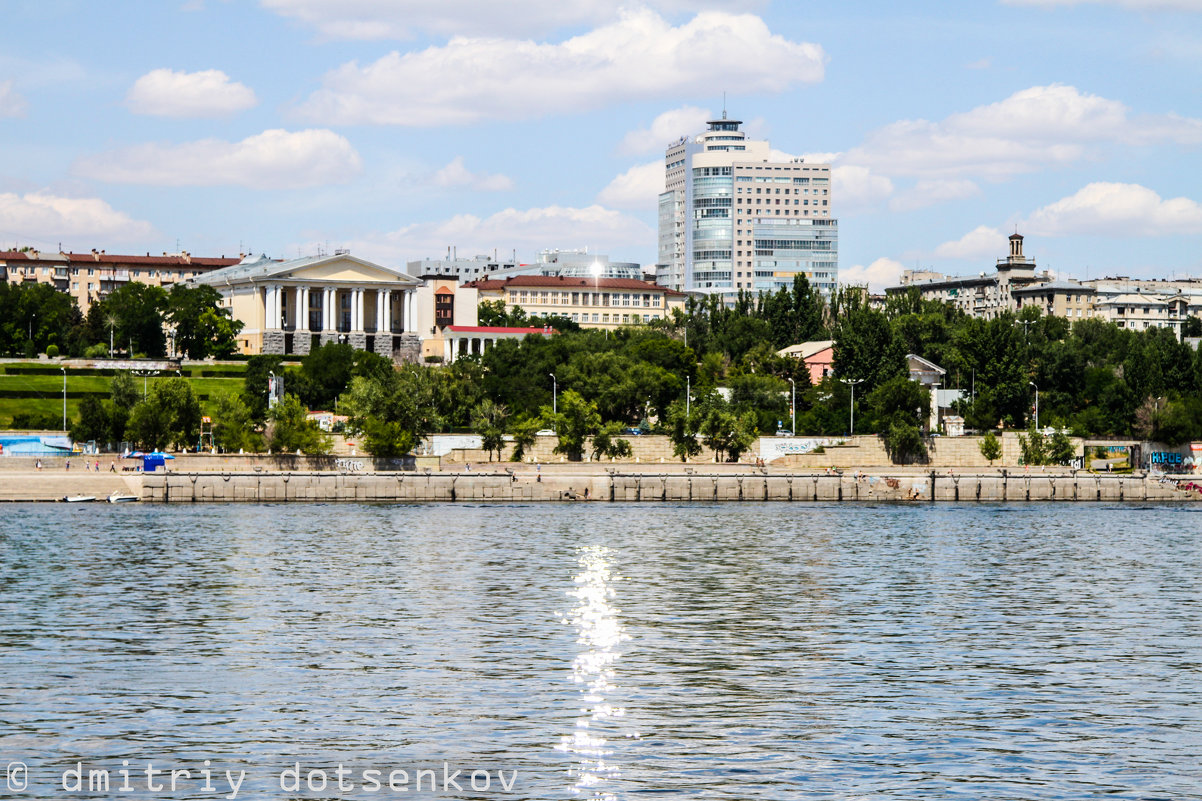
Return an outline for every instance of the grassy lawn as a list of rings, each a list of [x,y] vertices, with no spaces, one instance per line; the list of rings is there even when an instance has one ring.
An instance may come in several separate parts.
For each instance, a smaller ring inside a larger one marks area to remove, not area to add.
[[[39,397],[23,398],[0,398],[0,427],[10,427],[13,415],[23,413],[35,413],[62,416],[62,375],[17,375],[3,374],[0,378],[0,390],[16,390],[37,392]],[[230,378],[187,378],[193,392],[200,396],[208,396],[207,400],[202,400],[202,408],[205,413],[211,412],[219,396],[240,392],[244,383],[240,374]],[[67,392],[98,392],[108,396],[111,378],[107,376],[67,374]],[[69,421],[78,416],[78,406],[82,399],[68,397],[67,408]],[[151,377],[146,379],[146,387],[151,389],[159,378]],[[142,378],[135,377],[136,384],[141,390]]]

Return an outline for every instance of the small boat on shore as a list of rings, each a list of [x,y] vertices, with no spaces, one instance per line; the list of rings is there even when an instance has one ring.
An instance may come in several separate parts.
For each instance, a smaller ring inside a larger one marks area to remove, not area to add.
[[[107,502],[112,503],[136,502],[140,500],[138,496],[120,491],[115,491],[106,498]]]
[[[97,497],[89,495],[67,495],[61,501],[70,503],[87,502],[95,502]]]

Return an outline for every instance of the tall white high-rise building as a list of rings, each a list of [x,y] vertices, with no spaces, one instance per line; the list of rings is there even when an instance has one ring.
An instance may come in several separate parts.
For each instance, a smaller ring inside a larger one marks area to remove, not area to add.
[[[795,275],[804,274],[812,285],[829,294],[837,285],[838,220],[832,215],[831,165],[808,163],[803,160],[773,161],[769,142],[748,139],[738,120],[728,120],[724,111],[722,119],[710,121],[706,132],[676,141],[666,149],[666,190],[659,198],[659,251],[657,283],[681,291],[722,294],[728,302],[741,291],[768,292],[792,285]]]

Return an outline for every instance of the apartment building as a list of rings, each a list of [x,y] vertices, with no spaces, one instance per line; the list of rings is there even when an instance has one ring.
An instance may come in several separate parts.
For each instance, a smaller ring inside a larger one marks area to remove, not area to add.
[[[477,255],[471,258],[460,258],[452,253],[445,259],[425,259],[407,262],[406,273],[419,278],[431,276],[458,278],[461,282],[489,279],[501,279],[522,275],[621,278],[643,280],[643,270],[639,263],[611,261],[608,255],[589,253],[587,249],[544,249],[539,254],[537,261],[529,264],[513,261],[501,261],[486,255]]]
[[[1109,277],[1082,281],[1068,280],[1035,284],[1015,293],[1017,309],[1035,305],[1044,314],[1060,316],[1073,320],[1097,318],[1131,330],[1145,330],[1151,328],[1171,328],[1180,339],[1183,335],[1185,322],[1190,317],[1202,318],[1202,280],[1189,279],[1176,280],[1133,279],[1126,277]]]
[[[933,300],[952,304],[969,315],[986,319],[996,318],[1005,312],[1014,312],[1018,307],[1015,293],[1029,286],[1051,282],[1053,277],[1046,271],[1038,272],[1035,261],[1025,256],[1023,250],[1024,237],[1017,232],[1009,237],[1009,256],[997,261],[993,272],[982,272],[975,276],[948,276],[930,271],[904,271],[899,285],[886,288],[886,295],[901,295],[917,287],[923,300]]]
[[[652,283],[632,279],[567,277],[569,276],[517,276],[505,279],[493,279],[470,282],[460,288],[476,290],[479,302],[500,301],[508,308],[519,306],[530,316],[554,316],[566,318],[587,328],[613,329],[623,325],[647,323],[668,316],[673,308],[683,308],[686,294]]]
[[[1180,339],[1188,317],[1202,317],[1202,279],[1134,279],[1127,277],[1110,277],[1080,281],[1069,279],[1056,280],[1046,271],[1039,272],[1034,261],[1023,255],[1023,237],[1017,232],[1009,237],[1010,255],[998,261],[995,271],[974,276],[954,277],[928,271],[904,271],[900,285],[886,288],[887,295],[898,295],[917,288],[923,299],[951,303],[967,314],[987,319],[1033,306],[1039,308],[1042,314],[1063,317],[1072,321],[1094,318],[1112,322],[1123,328],[1141,330],[1157,327],[1172,328]]]
[[[228,258],[196,257],[187,252],[157,256],[119,255],[93,249],[90,253],[23,251],[0,251],[0,278],[10,283],[38,282],[51,284],[57,289],[72,296],[85,315],[92,303],[101,299],[114,290],[130,282],[138,282],[170,289],[174,285],[216,269],[238,264],[242,257]]]
[[[668,146],[665,157],[665,192],[659,196],[657,283],[678,291],[719,294],[731,303],[740,291],[769,292],[792,285],[795,275],[805,275],[811,284],[829,295],[838,285],[838,223],[832,212],[831,167],[827,164],[774,160],[769,142],[751,139],[740,129],[741,121],[727,119],[724,111],[722,119],[709,121],[707,130],[696,136],[682,138]]]

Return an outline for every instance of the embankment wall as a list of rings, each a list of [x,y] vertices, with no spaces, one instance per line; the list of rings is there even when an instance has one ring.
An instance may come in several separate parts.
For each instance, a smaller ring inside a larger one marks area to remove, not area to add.
[[[1197,491],[1178,489],[1176,481],[1150,476],[992,472],[971,474],[907,473],[868,476],[845,473],[784,474],[765,471],[738,473],[592,473],[554,474],[429,473],[399,472],[356,474],[318,473],[172,473],[142,475],[143,500],[160,502],[259,501],[497,502],[600,501],[982,501],[1169,501],[1202,499]]]

